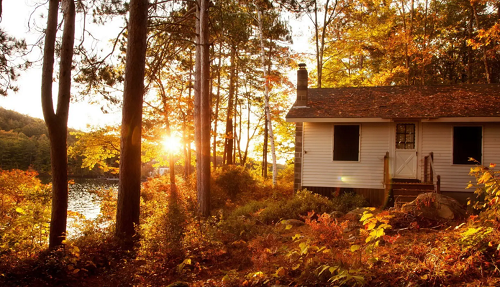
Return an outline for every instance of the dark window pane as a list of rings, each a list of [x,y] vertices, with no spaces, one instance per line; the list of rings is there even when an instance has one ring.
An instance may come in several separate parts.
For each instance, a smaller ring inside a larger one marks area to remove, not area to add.
[[[415,142],[414,135],[415,134],[407,134],[406,137],[406,142],[413,143]]]
[[[468,158],[473,158],[481,163],[482,159],[482,127],[454,127],[453,136],[453,164],[473,164]]]
[[[399,149],[415,149],[415,124],[411,124],[405,123],[407,124],[397,124],[396,127],[396,148]]]
[[[345,161],[358,161],[359,157],[359,125],[334,125],[334,160]]]

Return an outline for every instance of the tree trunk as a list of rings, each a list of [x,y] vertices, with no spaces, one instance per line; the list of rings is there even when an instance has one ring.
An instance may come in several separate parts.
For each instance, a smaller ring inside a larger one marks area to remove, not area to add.
[[[269,136],[268,129],[268,124],[267,115],[265,115],[264,120],[264,131],[263,150],[262,170],[262,175],[264,179],[267,179],[268,175],[267,173],[268,169],[267,167],[268,163],[267,161],[268,157],[268,140]]]
[[[234,141],[233,124],[234,104],[235,84],[236,78],[235,80],[236,63],[235,65],[236,51],[236,47],[233,45],[231,48],[230,70],[228,100],[227,114],[226,121],[225,146],[225,153],[226,165],[233,165],[233,149]]]
[[[208,23],[208,14],[209,4],[207,0],[199,0],[197,10],[198,18],[197,16],[196,63],[195,103],[195,132],[197,144],[197,194],[200,214],[205,217],[210,215],[210,122],[210,110],[209,83],[210,79],[209,54]]]
[[[467,82],[468,84],[472,83],[472,67],[473,59],[472,61],[473,55],[473,50],[471,45],[467,45],[467,41],[465,41],[466,43],[465,44],[467,47]],[[468,22],[467,28],[468,38],[471,42],[473,38],[473,12],[471,8],[470,14],[470,18]]]
[[[142,109],[143,102],[146,46],[148,11],[148,0],[131,0],[130,3],[126,60],[122,115],[121,140],[120,165],[116,223],[116,235],[120,238],[125,239],[126,244],[131,243],[134,238],[135,232],[135,226],[139,224],[140,202],[141,174],[141,155]]]
[[[491,82],[491,78],[489,66],[487,58],[487,53],[486,49],[485,44],[482,44],[481,47],[483,62],[485,71],[485,75],[487,83],[490,84]],[[476,29],[480,29],[478,14],[477,11],[475,3],[472,7],[473,12],[475,21],[476,23]]]
[[[259,9],[258,14],[258,20],[260,36],[261,56],[261,62],[264,73],[265,89],[264,97],[265,101],[265,112],[268,123],[269,134],[269,138],[271,142],[271,149],[273,164],[273,177],[272,181],[273,187],[277,185],[277,168],[275,146],[274,137],[271,118],[269,103],[269,87],[267,71],[265,64],[265,54],[263,34],[262,12]]]
[[[214,116],[214,125],[213,146],[213,169],[215,170],[217,167],[217,131],[219,114],[220,96],[221,74],[221,62],[222,54],[221,56],[222,50],[222,43],[220,43],[219,48],[219,54],[217,68],[217,85],[216,100]]]
[[[73,0],[67,0],[63,1],[64,24],[61,51],[61,57],[59,75],[59,87],[57,107],[55,114],[54,112],[52,96],[52,78],[54,61],[55,43],[57,28],[57,21],[59,1],[55,0],[49,1],[49,8],[45,41],[42,74],[42,87],[41,92],[42,106],[44,117],[49,133],[51,157],[51,165],[53,192],[49,241],[49,248],[54,248],[61,245],[66,236],[68,193],[67,173],[68,169],[67,164],[67,125],[70,99],[71,81],[71,73],[75,27],[75,6]]]

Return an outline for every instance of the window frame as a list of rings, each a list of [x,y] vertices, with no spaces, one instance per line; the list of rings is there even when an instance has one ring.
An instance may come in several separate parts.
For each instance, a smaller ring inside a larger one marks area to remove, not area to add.
[[[468,158],[467,156],[467,161],[457,162],[455,158],[456,155],[455,150],[455,140],[456,128],[480,128],[480,140],[479,147],[480,157],[479,159],[474,157],[474,159],[481,163],[483,162],[484,136],[484,127],[481,125],[453,125],[452,128],[452,140],[451,155],[451,159],[452,165],[462,166],[465,165],[475,165],[476,163],[477,162],[468,161],[469,156]]]
[[[332,131],[332,156],[331,158],[333,162],[343,162],[347,163],[352,162],[360,162],[361,160],[361,124],[333,124]],[[358,130],[358,137],[357,154],[357,158],[356,160],[340,159],[335,159],[335,128],[338,126],[357,126]]]

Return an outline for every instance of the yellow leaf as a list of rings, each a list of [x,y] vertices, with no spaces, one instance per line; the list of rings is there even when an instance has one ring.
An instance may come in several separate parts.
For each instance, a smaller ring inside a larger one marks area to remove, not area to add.
[[[355,252],[360,249],[360,246],[358,245],[352,245],[350,248],[351,252]]]
[[[369,218],[373,217],[373,214],[369,213],[365,211],[365,212],[362,217],[361,216],[360,222],[362,222]]]
[[[16,212],[17,212],[24,215],[25,214],[26,214],[24,210],[22,208],[18,207],[16,208]]]
[[[487,173],[484,173],[478,181],[478,183],[484,183],[490,179],[491,178],[491,174],[489,172],[485,172]]]
[[[276,276],[280,277],[285,276],[286,272],[286,270],[282,267],[280,267],[276,272]]]
[[[299,266],[302,264],[297,264],[296,266],[292,267],[292,270],[296,270],[301,267]]]
[[[376,222],[372,222],[368,224],[366,230],[371,230],[375,228],[376,224]]]
[[[384,229],[381,229],[377,230],[376,236],[379,237],[383,237],[381,236],[385,235]]]
[[[286,230],[288,230],[292,228],[294,226],[290,225],[286,225],[285,231]]]

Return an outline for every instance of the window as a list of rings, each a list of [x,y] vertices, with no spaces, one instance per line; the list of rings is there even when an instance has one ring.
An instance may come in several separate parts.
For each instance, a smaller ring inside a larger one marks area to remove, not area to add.
[[[473,164],[469,160],[471,157],[480,162],[482,161],[482,127],[472,126],[466,127],[454,127],[453,132],[453,164]]]
[[[401,123],[403,124],[397,124],[396,127],[396,149],[415,149],[415,124]]]
[[[359,125],[334,125],[334,145],[333,160],[344,161],[359,161]]]

